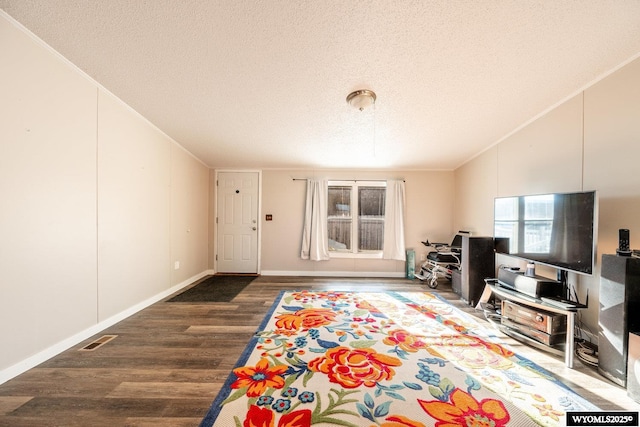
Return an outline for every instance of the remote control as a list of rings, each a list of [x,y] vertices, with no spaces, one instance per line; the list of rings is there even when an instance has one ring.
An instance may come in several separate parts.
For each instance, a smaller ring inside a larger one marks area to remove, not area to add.
[[[617,251],[618,255],[631,256],[630,246],[629,229],[619,229],[619,247]]]
[[[619,249],[622,251],[629,251],[629,230],[627,229],[620,229],[619,232]]]

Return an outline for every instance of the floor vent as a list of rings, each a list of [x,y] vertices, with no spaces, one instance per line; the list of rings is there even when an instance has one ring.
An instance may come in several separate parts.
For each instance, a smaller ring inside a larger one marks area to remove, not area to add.
[[[104,335],[78,350],[81,351],[93,351],[110,341],[117,337],[117,335]]]

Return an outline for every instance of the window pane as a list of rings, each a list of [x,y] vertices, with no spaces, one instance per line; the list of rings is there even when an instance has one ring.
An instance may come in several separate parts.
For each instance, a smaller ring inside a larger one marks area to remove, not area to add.
[[[335,251],[346,250],[351,250],[351,224],[352,222],[350,218],[345,219],[339,218],[328,218],[328,228],[329,250]]]
[[[504,198],[496,199],[495,204],[495,220],[507,220],[518,221],[518,197],[513,197],[511,198]]]
[[[332,186],[328,188],[328,216],[333,217],[337,216],[342,217],[351,217],[351,187],[343,186]]]
[[[359,216],[367,216],[384,217],[385,199],[386,188],[382,187],[359,187],[358,204],[359,202]]]
[[[351,187],[347,186],[330,186],[328,189],[328,228],[329,250],[335,251],[346,250],[351,250],[352,221],[351,216]]]
[[[512,197],[510,198],[504,198],[496,199],[495,204],[495,222],[494,237],[504,237],[509,238],[509,242],[510,246],[509,251],[512,253],[516,253],[520,252],[519,247],[519,212],[518,197]]]
[[[524,238],[524,249],[525,253],[549,253],[554,210],[554,200],[553,195],[545,195],[541,196],[533,196],[525,197],[524,201],[525,207],[524,229],[525,233]]]
[[[360,187],[358,193],[358,203],[359,211],[358,222],[359,250],[382,250],[383,246],[384,226],[384,214],[386,189],[383,187]]]
[[[525,221],[525,245],[524,249],[525,253],[550,253],[550,245],[552,225],[552,221]]]
[[[519,239],[518,226],[518,221],[496,221],[494,233],[495,237],[504,237],[509,238],[509,253],[519,253],[518,246]]]
[[[532,220],[546,220],[553,219],[554,203],[553,195],[545,195],[541,196],[528,196],[524,198],[525,210],[525,221]]]

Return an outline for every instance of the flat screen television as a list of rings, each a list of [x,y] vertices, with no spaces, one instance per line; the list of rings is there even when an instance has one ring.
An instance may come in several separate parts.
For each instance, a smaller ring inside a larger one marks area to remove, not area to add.
[[[551,266],[563,270],[589,275],[593,274],[594,265],[597,217],[597,199],[595,190],[590,192],[563,193],[495,198],[494,223],[494,236],[496,240],[496,252]]]

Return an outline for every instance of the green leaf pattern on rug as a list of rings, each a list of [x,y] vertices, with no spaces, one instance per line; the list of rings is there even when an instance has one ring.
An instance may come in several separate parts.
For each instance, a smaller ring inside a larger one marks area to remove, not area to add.
[[[346,396],[361,392],[356,390],[347,391],[343,389],[337,390],[332,388],[328,394],[329,402],[328,406],[323,411],[322,406],[320,393],[316,393],[317,401],[316,407],[312,413],[312,424],[326,423],[336,425],[352,427],[357,427],[357,425],[341,419],[335,418],[336,415],[351,415],[357,418],[359,414],[357,412],[337,408],[344,405],[358,402],[358,399],[345,399]]]

